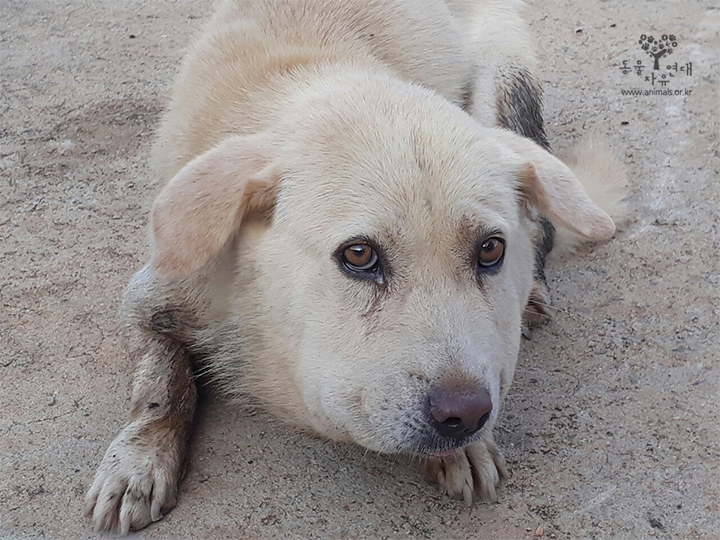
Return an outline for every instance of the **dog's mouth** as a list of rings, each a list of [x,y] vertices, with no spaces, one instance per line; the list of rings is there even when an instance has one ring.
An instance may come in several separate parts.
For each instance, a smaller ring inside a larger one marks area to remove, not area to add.
[[[462,451],[463,448],[474,442],[474,438],[468,438],[466,440],[442,444],[430,445],[424,449],[423,448],[422,454],[433,457],[447,457],[452,456]]]
[[[480,432],[460,439],[449,440],[446,438],[441,438],[434,434],[425,439],[424,444],[418,445],[411,453],[421,456],[439,458],[450,457],[462,451],[466,447],[480,440]]]
[[[455,455],[461,448],[449,448],[449,449],[430,451],[427,452],[427,455],[433,457],[447,457]]]

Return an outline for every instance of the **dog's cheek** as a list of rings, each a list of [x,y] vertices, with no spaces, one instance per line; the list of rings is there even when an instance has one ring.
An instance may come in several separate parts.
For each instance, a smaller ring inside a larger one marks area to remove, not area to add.
[[[360,414],[356,415],[353,420],[353,430],[354,442],[374,451],[397,451],[408,446],[417,434],[412,427],[411,414],[420,410],[415,404],[420,401],[417,397],[417,393],[408,384],[409,380],[389,381],[385,379],[373,381],[372,386],[362,389]],[[419,425],[422,420],[418,419],[415,424]]]
[[[346,322],[341,325],[336,310],[329,307],[327,299],[304,306],[303,312],[312,314],[305,322],[305,330],[296,350],[296,366],[295,379],[313,427],[319,434],[335,440],[354,440],[353,432],[360,430],[358,423],[362,408],[362,388],[369,384],[365,379],[366,372],[358,367],[357,351],[353,344],[353,336]],[[341,336],[346,336],[345,344]]]
[[[388,373],[386,359],[392,357],[392,351],[373,331],[375,323],[365,314],[373,296],[368,283],[353,283],[345,276],[335,277],[336,268],[330,268],[316,273],[326,277],[321,281],[313,282],[303,296],[305,303],[301,312],[309,316],[304,320],[305,332],[298,351],[298,378],[301,382],[306,404],[313,413],[324,419],[325,423],[352,435],[360,445],[365,443],[365,435],[373,431],[370,420],[373,411],[384,406],[378,403],[377,391],[385,387]]]
[[[534,255],[533,239],[536,232],[536,226],[527,218],[521,216],[517,223],[517,228],[509,242],[509,249],[503,269],[507,275],[517,296],[517,308],[522,312],[525,307],[533,285]]]
[[[497,287],[487,287],[493,322],[492,328],[487,328],[495,345],[495,355],[486,372],[487,383],[493,398],[493,402],[499,405],[503,400],[511,384],[513,378],[520,346],[522,314],[526,306],[533,282],[533,248],[530,233],[520,221],[513,235],[508,238],[508,249],[501,274],[494,276],[498,279]],[[489,335],[479,335],[478,339],[485,340],[489,339]]]

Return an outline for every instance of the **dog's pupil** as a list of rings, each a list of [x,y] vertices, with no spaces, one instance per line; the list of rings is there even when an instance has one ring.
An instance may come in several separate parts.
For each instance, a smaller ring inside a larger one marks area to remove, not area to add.
[[[495,239],[487,240],[482,246],[482,250],[481,257],[482,262],[486,264],[491,264],[498,260],[502,254],[503,248],[501,242]]]
[[[370,250],[368,246],[357,245],[349,248],[348,253],[350,262],[357,265],[361,265],[365,264],[369,262],[370,254]]]

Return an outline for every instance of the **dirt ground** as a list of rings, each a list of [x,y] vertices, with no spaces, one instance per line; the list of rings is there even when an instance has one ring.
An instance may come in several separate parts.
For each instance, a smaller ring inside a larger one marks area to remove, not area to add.
[[[166,539],[364,538],[521,539],[541,534],[556,539],[720,538],[720,154],[720,4],[716,1],[532,0],[527,12],[541,51],[549,131],[555,148],[567,147],[588,129],[602,130],[625,162],[631,182],[632,219],[613,241],[552,264],[549,273],[557,317],[524,343],[515,382],[497,433],[512,472],[496,504],[465,508],[423,482],[414,462],[309,438],[277,423],[259,410],[251,414],[213,400],[197,430],[191,467],[177,509],[136,537]],[[83,496],[106,447],[127,419],[131,371],[118,330],[117,309],[122,288],[147,257],[145,229],[156,182],[147,162],[151,137],[184,47],[208,12],[208,0],[0,0],[0,515],[0,538],[96,539],[81,513]],[[674,53],[661,59],[656,82],[620,69],[623,61],[652,70],[653,61],[638,43],[642,35],[675,35]],[[673,95],[622,95],[625,90],[673,89]]]

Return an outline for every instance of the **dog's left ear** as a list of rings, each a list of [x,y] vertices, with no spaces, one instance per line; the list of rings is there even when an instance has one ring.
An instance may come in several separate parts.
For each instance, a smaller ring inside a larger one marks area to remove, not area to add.
[[[530,140],[503,129],[493,129],[493,137],[519,157],[520,169],[518,176],[518,188],[524,197],[552,221],[590,240],[607,240],[615,233],[615,225],[611,217],[596,204],[588,195],[581,182],[563,162]]]

